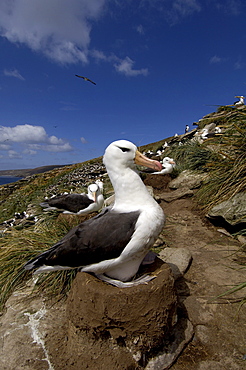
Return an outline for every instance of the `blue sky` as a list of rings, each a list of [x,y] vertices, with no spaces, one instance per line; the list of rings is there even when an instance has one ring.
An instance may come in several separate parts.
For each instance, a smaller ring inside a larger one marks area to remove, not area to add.
[[[216,105],[233,104],[236,95],[246,95],[246,26],[246,5],[244,0],[101,0],[0,0],[0,107],[0,169],[32,168],[44,165],[77,163],[100,156],[110,142],[124,138],[141,146],[173,135],[184,133],[185,124],[191,125],[205,115],[216,110]],[[77,77],[74,74],[85,76],[96,82],[96,86]]]

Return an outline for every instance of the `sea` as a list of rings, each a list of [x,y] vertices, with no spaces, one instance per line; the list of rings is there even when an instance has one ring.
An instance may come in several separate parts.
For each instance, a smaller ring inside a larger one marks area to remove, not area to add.
[[[21,177],[12,177],[4,176],[0,176],[0,185],[3,185],[15,182],[23,178]]]

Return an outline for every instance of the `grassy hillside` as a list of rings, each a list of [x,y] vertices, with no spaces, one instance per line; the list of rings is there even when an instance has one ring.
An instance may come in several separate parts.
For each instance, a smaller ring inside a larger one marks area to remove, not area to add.
[[[99,178],[104,178],[104,194],[105,198],[111,194],[113,190],[102,162],[102,158],[97,158],[86,162],[74,165],[57,168],[47,172],[33,175],[12,184],[0,186],[0,223],[13,218],[16,212],[25,212],[29,214],[25,223],[5,230],[4,224],[0,225],[0,261],[2,268],[0,279],[1,294],[0,301],[3,304],[11,292],[18,286],[25,284],[26,280],[31,278],[31,274],[23,269],[23,264],[35,255],[50,247],[83,219],[78,216],[63,217],[57,213],[44,213],[38,203],[43,202],[45,196],[49,197],[53,194],[58,194],[66,191],[81,192],[85,191],[88,184]],[[229,107],[220,107],[218,111],[202,118],[197,124],[196,128],[187,134],[161,140],[155,143],[149,144],[140,148],[141,152],[151,150],[155,152],[163,148],[166,141],[168,145],[161,157],[168,156],[174,158],[177,164],[173,175],[177,176],[181,171],[188,169],[193,171],[206,172],[207,180],[196,194],[197,204],[205,210],[222,201],[228,199],[235,194],[246,190],[246,108],[240,109]],[[72,280],[76,273],[73,271],[45,274],[39,278],[35,287],[46,294],[52,293],[58,296],[65,294],[69,288]],[[204,141],[199,139],[199,132],[209,123],[214,123],[221,128],[222,133]]]

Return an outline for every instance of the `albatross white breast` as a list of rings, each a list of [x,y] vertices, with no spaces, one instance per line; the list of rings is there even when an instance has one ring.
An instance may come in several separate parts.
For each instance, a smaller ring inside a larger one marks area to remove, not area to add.
[[[85,221],[71,230],[58,242],[51,248],[30,261],[24,266],[26,270],[37,269],[35,273],[74,268],[80,268],[80,271],[90,272],[108,277],[117,281],[114,285],[121,286],[128,286],[135,285],[135,282],[125,283],[132,279],[137,272],[142,261],[157,238],[164,225],[165,217],[162,209],[149,193],[138,175],[135,164],[143,165],[158,171],[162,169],[161,164],[142,155],[134,144],[125,140],[120,140],[112,143],[106,149],[103,160],[115,192],[115,201],[113,207],[104,209],[100,214],[89,220]]]

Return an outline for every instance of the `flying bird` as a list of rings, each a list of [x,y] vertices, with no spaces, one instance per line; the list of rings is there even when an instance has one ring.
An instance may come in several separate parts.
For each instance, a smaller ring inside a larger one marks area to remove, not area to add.
[[[159,171],[163,168],[159,162],[148,158],[139,152],[134,144],[125,140],[119,140],[110,144],[106,149],[103,160],[115,192],[115,201],[112,207],[105,208],[99,215],[83,222],[72,229],[59,241],[51,248],[27,262],[24,266],[26,270],[36,269],[37,273],[78,268],[83,272],[93,273],[101,279],[119,287],[127,287],[150,281],[154,277],[142,276],[138,279],[130,281],[136,274],[140,265],[157,238],[164,225],[165,218],[163,210],[150,194],[138,174],[136,164],[143,165]]]
[[[88,81],[95,85],[97,84],[90,79],[86,77],[82,76],[80,76],[76,74],[75,76],[83,79],[86,81]]]
[[[64,194],[57,196],[51,198],[40,204],[44,209],[45,211],[56,210],[61,210],[65,213],[72,214],[87,214],[93,212],[99,211],[103,206],[104,202],[104,198],[101,192],[103,186],[102,182],[97,182],[88,186],[88,194],[83,193],[79,194],[74,193],[72,194]]]

